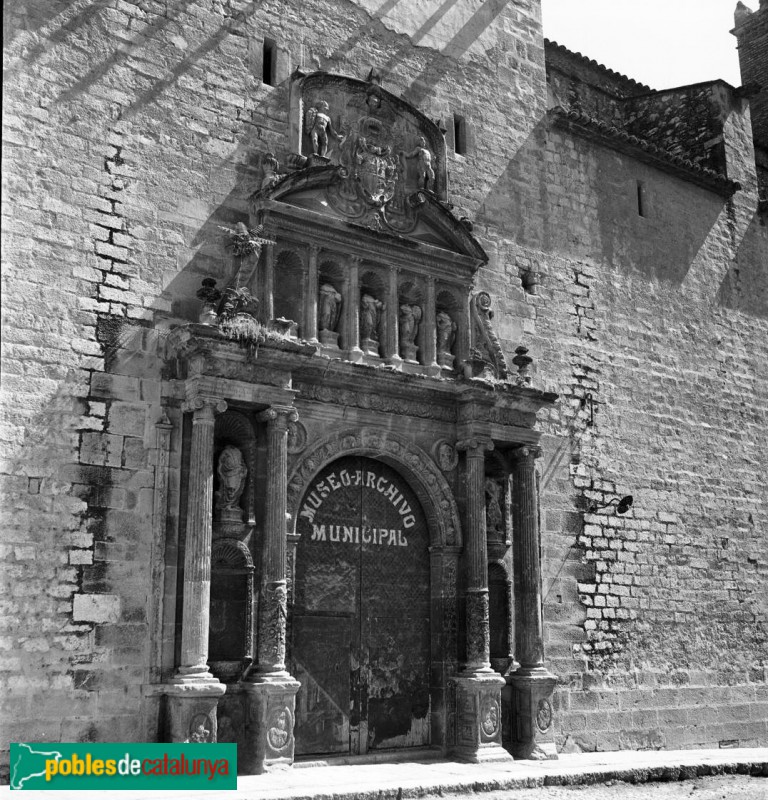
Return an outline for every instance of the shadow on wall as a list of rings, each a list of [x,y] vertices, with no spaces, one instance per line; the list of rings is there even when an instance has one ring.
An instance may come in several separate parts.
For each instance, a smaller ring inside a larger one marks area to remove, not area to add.
[[[685,279],[700,250],[726,207],[726,201],[718,195],[607,149],[550,128],[548,120],[542,119],[515,154],[484,200],[479,216],[492,225],[498,225],[523,246],[566,255],[573,260],[584,259],[607,263],[627,271],[634,270],[649,278],[679,286]],[[642,206],[638,195],[643,191]]]
[[[728,271],[722,281],[718,295],[718,303],[724,307],[749,315],[768,319],[768,221],[755,214],[740,245],[736,257],[731,263]]]

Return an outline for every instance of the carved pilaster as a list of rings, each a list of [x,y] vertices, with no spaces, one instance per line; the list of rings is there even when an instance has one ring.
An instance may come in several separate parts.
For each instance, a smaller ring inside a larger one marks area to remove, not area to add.
[[[344,348],[347,358],[351,361],[360,361],[362,357],[362,351],[359,344],[359,313],[360,301],[359,278],[359,258],[350,256],[346,283],[344,303],[342,311],[345,315],[344,338]]]
[[[294,408],[275,406],[262,413],[259,418],[267,426],[267,457],[268,461],[264,518],[265,526],[263,541],[263,567],[259,609],[259,629],[256,673],[263,675],[285,675],[285,644],[287,607],[286,562],[287,534],[286,530],[288,437],[288,424],[298,420],[298,413]]]
[[[305,306],[304,327],[303,334],[304,338],[313,343],[318,343],[318,321],[317,316],[318,288],[318,270],[317,263],[319,248],[314,245],[309,246],[308,263],[308,269],[307,284],[305,296]]]
[[[544,667],[540,549],[538,519],[538,503],[536,481],[536,459],[540,454],[539,448],[529,446],[520,448],[513,453],[512,462],[513,489],[515,500],[513,513],[515,561],[519,577],[520,595],[518,599],[520,625],[517,634],[517,654],[521,667],[507,678],[510,693],[512,752],[517,758],[557,758],[554,737],[552,694],[558,679]]]
[[[398,367],[402,365],[402,359],[399,353],[399,329],[398,320],[399,308],[398,281],[399,269],[391,266],[389,270],[389,277],[386,316],[386,329],[385,356],[388,363]]]
[[[423,363],[428,369],[429,373],[435,376],[440,374],[440,368],[437,363],[436,342],[436,304],[435,281],[433,277],[429,276],[426,282],[426,298],[424,312],[423,329]]]
[[[264,245],[264,282],[263,313],[265,322],[268,323],[274,318],[274,276],[275,246],[270,243]]]

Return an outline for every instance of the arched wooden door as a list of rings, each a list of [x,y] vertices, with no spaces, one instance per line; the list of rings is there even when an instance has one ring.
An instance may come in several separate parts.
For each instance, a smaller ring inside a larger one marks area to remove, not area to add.
[[[362,457],[345,457],[326,467],[313,481],[300,505],[294,595],[291,619],[291,672],[302,684],[296,701],[296,754],[364,753],[370,750],[411,747],[430,744],[430,646],[429,537],[424,514],[413,492],[397,472],[382,462]]]

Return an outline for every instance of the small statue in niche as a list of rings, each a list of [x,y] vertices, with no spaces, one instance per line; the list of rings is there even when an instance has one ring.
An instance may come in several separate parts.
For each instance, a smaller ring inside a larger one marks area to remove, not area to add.
[[[416,305],[406,304],[401,304],[399,310],[399,330],[402,355],[408,361],[416,361],[417,346],[415,344],[415,339],[418,333],[419,323],[422,317],[422,311],[420,307]]]
[[[318,308],[318,327],[320,331],[335,331],[338,324],[342,301],[342,296],[331,284],[326,283],[320,286]]]
[[[241,513],[238,504],[244,489],[248,470],[241,452],[238,448],[227,444],[219,457],[217,472],[219,479],[219,488],[216,494],[216,509],[220,512],[234,512],[239,515]]]
[[[418,140],[418,144],[412,151],[402,154],[407,158],[417,158],[417,188],[426,191],[434,191],[430,188],[430,184],[434,184],[435,178],[435,174],[432,165],[432,153],[427,147],[427,142],[425,136],[420,136]]]
[[[446,311],[441,310],[437,312],[436,319],[436,331],[438,363],[442,366],[451,367],[455,358],[452,354],[452,349],[455,341],[456,323]]]
[[[378,343],[379,339],[379,335],[378,331],[383,303],[369,294],[366,293],[361,296],[360,317],[360,336],[361,340],[368,340],[374,343]]]
[[[497,540],[503,539],[504,529],[504,519],[502,511],[502,487],[499,482],[488,477],[485,482],[486,522],[486,529],[487,535],[490,539]]]
[[[328,146],[328,134],[340,141],[344,138],[334,130],[329,113],[329,105],[325,100],[319,100],[314,107],[307,110],[305,117],[305,126],[311,142],[313,154],[322,157],[326,157]]]

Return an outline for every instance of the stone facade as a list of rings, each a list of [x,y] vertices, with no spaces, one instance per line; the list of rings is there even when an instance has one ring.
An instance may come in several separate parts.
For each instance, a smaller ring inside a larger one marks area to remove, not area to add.
[[[193,721],[224,740],[238,739],[249,772],[292,760],[297,681],[290,669],[296,520],[312,480],[337,457],[379,460],[411,486],[429,531],[429,728],[411,727],[410,738],[477,760],[502,756],[501,742],[519,756],[551,755],[556,750],[768,744],[766,433],[768,338],[768,226],[759,186],[766,164],[759,134],[760,96],[717,82],[657,93],[543,39],[538,1],[525,0],[494,9],[461,1],[434,17],[420,3],[312,2],[287,15],[285,3],[228,2],[55,4],[32,1],[7,11],[4,135],[3,406],[3,695],[4,753],[9,741],[176,740],[194,735]],[[377,212],[350,222],[351,205],[325,219],[316,203],[345,152],[378,164],[386,178],[368,184],[368,211],[413,201],[415,229],[397,231]],[[238,327],[211,325],[220,307],[211,293],[237,285],[252,287],[266,334],[237,344]],[[216,659],[209,652],[209,616],[225,604],[241,623],[239,639],[216,638]],[[368,117],[390,126],[399,158],[359,148],[382,130],[362,124]],[[738,41],[759,41],[768,10],[761,8],[736,20]],[[217,472],[224,447],[238,448],[248,477],[228,479]],[[754,49],[744,81],[768,82]],[[241,595],[218,595],[221,580],[243,588]],[[618,515],[614,499],[632,494],[632,508]],[[501,511],[509,530],[485,528]],[[749,106],[757,104],[754,151]],[[376,741],[357,729],[359,747]]]

